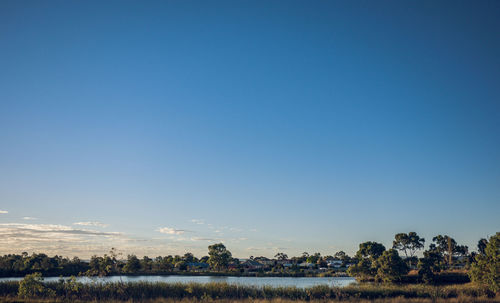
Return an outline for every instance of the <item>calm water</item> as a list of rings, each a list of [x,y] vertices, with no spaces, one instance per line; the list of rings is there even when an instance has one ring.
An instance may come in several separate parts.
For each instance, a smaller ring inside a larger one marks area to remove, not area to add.
[[[354,278],[350,277],[232,277],[210,276],[177,276],[116,276],[96,278],[78,277],[77,280],[81,282],[86,283],[93,281],[102,282],[120,282],[118,281],[129,282],[145,281],[150,282],[167,282],[171,283],[180,282],[184,283],[193,282],[199,283],[220,282],[243,285],[262,286],[293,286],[301,288],[305,288],[320,285],[338,286],[340,287],[349,285],[356,282]],[[58,281],[59,277],[50,277],[43,279],[46,281]],[[23,278],[0,278],[0,281],[15,280],[20,280]]]

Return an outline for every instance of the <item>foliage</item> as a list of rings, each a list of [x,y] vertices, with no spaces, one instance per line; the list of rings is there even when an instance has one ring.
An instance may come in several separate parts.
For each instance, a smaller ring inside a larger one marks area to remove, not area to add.
[[[400,281],[403,276],[408,273],[408,266],[398,254],[395,249],[390,249],[384,252],[376,261],[377,272],[376,277],[379,280],[386,282],[395,282]]]
[[[393,242],[393,248],[404,252],[407,259],[412,260],[417,250],[424,248],[425,239],[418,236],[416,232],[409,232],[408,234],[404,233],[399,233],[395,235],[395,239]]]
[[[385,246],[381,244],[376,242],[375,242],[370,241],[359,244],[359,249],[355,256],[359,259],[366,258],[372,259],[370,260],[375,260],[382,255],[382,253],[386,250]]]
[[[12,254],[0,256],[0,276],[6,277],[17,276],[24,276],[31,273],[38,272],[42,273],[44,275],[49,275],[53,276],[62,275],[67,276],[74,275],[78,275],[78,273],[88,271],[88,264],[76,257],[72,259],[64,258],[59,256],[49,257],[45,254],[39,254],[33,253],[31,256],[26,253],[19,254],[21,255]]]
[[[288,259],[288,255],[284,253],[280,252],[278,253],[274,256],[277,260],[286,260]]]
[[[321,255],[320,253],[316,253],[307,257],[306,262],[314,264],[318,263],[321,259]]]
[[[20,281],[19,285],[18,294],[19,298],[25,298],[46,297],[51,297],[56,293],[51,289],[46,287],[43,283],[43,279],[41,273],[34,273],[32,274],[26,275],[24,279]]]
[[[128,255],[127,258],[127,262],[123,268],[123,272],[128,273],[137,273],[141,268],[141,264],[138,258],[134,255]]]
[[[356,255],[357,263],[353,265],[348,268],[347,273],[353,276],[358,277],[365,279],[370,277],[374,277],[377,273],[377,269],[376,260],[382,255],[385,250],[385,246],[379,243],[370,241],[359,244],[359,249]]]
[[[419,275],[424,282],[429,284],[435,282],[435,274],[441,270],[442,256],[437,252],[433,250],[429,250],[424,252],[424,257],[420,259],[417,266]]]
[[[209,245],[208,250],[209,257],[208,262],[212,268],[214,268],[218,270],[220,270],[227,267],[232,257],[232,256],[231,252],[226,249],[226,248],[223,243],[219,243],[217,244]]]
[[[481,238],[478,242],[477,246],[478,250],[479,253],[484,255],[485,254],[485,250],[488,243],[488,240],[483,238]]]
[[[429,250],[432,250],[440,254],[450,267],[455,259],[462,256],[466,256],[468,252],[468,247],[464,245],[458,245],[456,241],[452,238],[446,235],[444,236],[440,235],[433,237],[433,243],[429,246]]]
[[[494,236],[490,237],[484,250],[484,254],[478,254],[476,257],[476,262],[472,264],[470,272],[470,276],[472,281],[484,284],[488,286],[491,291],[495,292],[500,291],[500,232],[497,232]]]
[[[359,262],[351,266],[347,269],[347,273],[352,276],[357,277],[364,279],[374,276],[376,272],[375,271],[372,267],[372,263],[370,260],[366,259],[360,259]]]

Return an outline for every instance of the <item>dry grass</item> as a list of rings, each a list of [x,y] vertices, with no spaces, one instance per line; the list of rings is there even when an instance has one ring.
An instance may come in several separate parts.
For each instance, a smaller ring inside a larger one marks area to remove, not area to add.
[[[138,302],[149,303],[205,303],[209,302],[218,303],[296,303],[300,302],[321,303],[335,302],[356,303],[396,303],[400,302],[407,303],[469,303],[473,302],[478,303],[493,303],[500,302],[500,299],[496,298],[472,298],[468,297],[443,299],[410,298],[398,297],[396,298],[387,298],[370,300],[364,299],[355,299],[351,298],[346,300],[312,300],[308,301],[302,300],[272,299],[268,300],[264,299],[222,299],[218,300],[204,299],[174,299],[162,298],[151,300],[136,300],[118,301],[114,300],[110,301],[100,301],[96,300],[90,302],[115,303],[134,303]],[[90,301],[51,299],[31,299],[23,300],[16,298],[3,297],[5,298],[0,298],[0,302],[11,303],[60,303],[64,302],[85,303]]]
[[[44,288],[48,291],[33,299],[23,300],[17,297],[18,291],[18,283],[0,283],[0,302],[150,302],[154,303],[159,302],[277,302],[332,302],[336,301],[353,302],[385,302],[389,303],[400,302],[454,302],[500,302],[500,295],[492,293],[484,287],[472,284],[450,285],[446,286],[412,285],[369,284],[354,285],[340,288],[334,288],[327,286],[317,286],[305,289],[290,287],[264,287],[244,286],[222,283],[209,283],[205,284],[193,283],[151,283],[147,282],[78,284],[77,290],[71,290],[71,285],[57,282],[44,283]]]

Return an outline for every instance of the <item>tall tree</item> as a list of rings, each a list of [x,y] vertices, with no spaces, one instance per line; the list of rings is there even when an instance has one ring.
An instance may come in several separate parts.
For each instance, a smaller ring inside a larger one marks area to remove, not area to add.
[[[281,261],[287,260],[288,259],[288,255],[284,253],[280,252],[278,252],[274,257]]]
[[[376,242],[375,242],[370,241],[359,244],[359,249],[355,256],[359,259],[362,258],[368,258],[373,260],[374,261],[375,260],[382,255],[382,253],[386,250],[385,246],[381,244]]]
[[[404,233],[399,233],[395,235],[395,239],[393,242],[393,248],[404,252],[406,258],[412,257],[416,254],[417,250],[424,248],[425,239],[420,237],[416,232],[409,232],[408,234]]]
[[[226,249],[225,245],[221,243],[217,243],[219,244],[214,244],[209,246],[208,249],[208,253],[209,257],[208,262],[212,268],[219,270],[223,269],[227,267],[232,257],[232,255],[230,251]]]
[[[141,264],[139,259],[134,255],[128,255],[127,260],[127,262],[123,268],[123,271],[127,273],[137,273],[141,268]]]
[[[437,252],[445,259],[449,266],[451,266],[453,262],[453,257],[466,256],[468,251],[468,247],[464,245],[458,245],[456,241],[452,238],[446,235],[442,236],[443,235],[439,235],[432,238],[433,242],[429,247],[430,250]]]
[[[375,276],[377,272],[376,263],[375,261],[382,255],[385,250],[385,246],[379,243],[370,241],[359,244],[359,249],[356,255],[357,263],[348,268],[347,272],[351,275],[363,278],[371,277]]]

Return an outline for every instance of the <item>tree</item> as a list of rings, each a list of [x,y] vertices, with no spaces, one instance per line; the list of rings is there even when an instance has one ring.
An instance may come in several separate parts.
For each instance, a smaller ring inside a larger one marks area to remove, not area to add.
[[[202,263],[207,263],[209,259],[209,256],[204,256],[202,257],[201,257],[199,261]]]
[[[477,245],[478,251],[479,253],[483,255],[485,254],[485,250],[488,243],[488,240],[487,240],[483,238],[479,240]]]
[[[386,250],[385,246],[381,244],[376,242],[375,242],[370,241],[359,244],[359,249],[357,253],[356,252],[356,257],[359,259],[364,258],[368,258],[372,260],[373,261],[375,260],[382,255],[382,253]]]
[[[127,273],[137,273],[141,268],[141,264],[139,259],[134,255],[128,255],[127,258],[127,262],[123,268],[123,271]]]
[[[43,283],[43,279],[41,273],[34,273],[26,275],[24,279],[20,281],[19,286],[18,292],[18,296],[22,298],[47,297],[51,297],[55,295],[54,290],[46,287]]]
[[[187,265],[186,261],[180,261],[175,264],[175,268],[178,268],[180,270],[187,270]]]
[[[376,261],[377,272],[376,277],[379,280],[386,282],[393,282],[400,281],[403,276],[408,273],[408,266],[399,255],[395,249],[390,249],[382,253],[382,254]]]
[[[232,255],[230,251],[226,249],[226,247],[221,243],[217,243],[219,244],[214,244],[209,246],[208,249],[208,253],[209,257],[208,262],[212,268],[214,268],[218,270],[220,270],[227,267],[232,257]]]
[[[306,262],[309,263],[315,264],[318,263],[319,260],[321,260],[321,254],[319,253],[314,253],[314,254],[307,257]]]
[[[197,262],[197,260],[194,256],[193,254],[188,252],[189,253],[185,253],[183,257],[183,260],[188,263]]]
[[[385,250],[385,246],[379,243],[370,241],[359,244],[359,249],[356,254],[356,258],[358,261],[358,263],[351,266],[347,271],[350,275],[363,278],[366,278],[375,276],[377,272],[377,267],[376,260],[382,255]]]
[[[422,280],[426,283],[433,283],[435,280],[435,274],[441,270],[441,265],[443,258],[439,253],[434,250],[424,251],[424,257],[420,259],[417,266],[419,275]]]
[[[484,250],[484,254],[478,254],[476,257],[476,262],[472,264],[471,269],[469,272],[469,276],[473,282],[480,283],[488,286],[491,291],[496,292],[500,291],[500,232],[497,232],[495,236],[491,236]]]
[[[343,251],[338,251],[340,252],[336,252],[334,255],[334,257],[338,259],[343,261],[346,257],[347,256],[345,252]]]
[[[410,266],[412,265],[411,262],[416,252],[424,247],[425,239],[418,236],[416,232],[409,232],[408,234],[404,233],[399,233],[395,235],[395,239],[393,242],[393,248],[404,252],[406,257],[409,261]]]
[[[448,267],[452,265],[454,257],[466,256],[468,251],[468,247],[464,245],[458,245],[456,241],[452,238],[446,235],[442,236],[443,235],[439,235],[432,238],[433,242],[429,247],[429,249],[436,252],[440,254],[448,264]]]
[[[351,265],[347,270],[347,272],[350,276],[359,277],[363,279],[370,278],[368,277],[373,277],[374,273],[372,269],[372,264],[370,260],[368,259],[360,259],[358,263]]]
[[[282,261],[286,260],[288,259],[288,255],[284,253],[280,252],[278,253],[277,253],[274,257],[279,260]]]
[[[150,272],[153,266],[153,260],[147,256],[144,256],[142,260],[140,260],[140,265],[143,271],[146,272]]]

